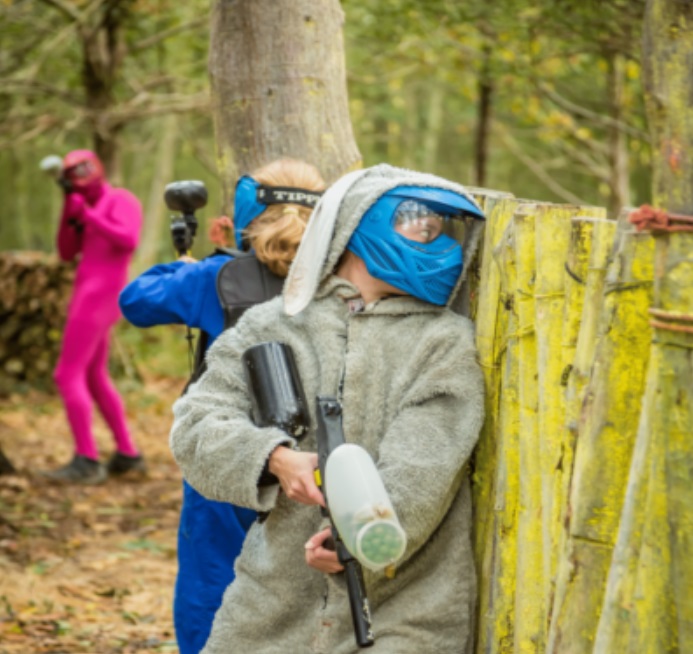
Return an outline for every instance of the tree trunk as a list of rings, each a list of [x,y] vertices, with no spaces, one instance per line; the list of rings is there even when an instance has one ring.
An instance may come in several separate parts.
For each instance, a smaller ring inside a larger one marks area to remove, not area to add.
[[[82,24],[78,32],[82,40],[83,60],[82,78],[86,95],[85,102],[92,128],[93,148],[103,163],[108,179],[115,184],[120,184],[120,168],[118,135],[120,126],[110,124],[107,119],[108,111],[116,105],[115,90],[125,50],[122,35],[122,28],[129,15],[133,0],[126,0],[122,2],[107,3],[87,22]]]
[[[437,165],[438,155],[442,129],[445,121],[444,110],[445,91],[443,85],[439,83],[435,83],[427,89],[428,101],[426,109],[425,129],[421,145],[422,154],[421,169],[426,171],[435,172]]]
[[[624,101],[623,94],[624,90],[625,62],[622,55],[614,53],[607,58],[608,66],[607,86],[609,107],[609,115],[615,121],[609,129],[610,198],[609,203],[609,215],[617,216],[621,208],[631,205],[630,191],[627,136],[618,126],[622,119]]]
[[[483,50],[483,64],[478,83],[477,118],[475,145],[475,184],[482,187],[486,185],[490,130],[493,89],[492,79],[490,73],[490,64],[492,52],[491,46],[486,45]]]
[[[145,215],[142,239],[135,258],[134,272],[140,272],[148,268],[156,262],[162,242],[163,225],[167,212],[163,199],[164,188],[169,181],[173,180],[176,148],[178,137],[178,131],[177,127],[178,119],[175,115],[170,115],[163,118],[160,128],[160,138],[157,150],[153,176],[148,197],[145,206]],[[165,243],[172,257],[174,252],[170,238]]]
[[[305,160],[317,166],[327,181],[333,181],[347,171],[360,166],[361,157],[355,143],[348,111],[342,29],[343,13],[337,0],[217,0],[213,6],[209,63],[212,91],[212,103],[218,147],[219,167],[224,183],[225,208],[229,206],[234,183],[239,176],[283,155]]]
[[[691,76],[691,59],[693,55],[693,5],[689,2],[681,2],[674,0],[649,0],[645,20],[643,63],[644,63],[645,95],[648,121],[653,138],[653,202],[671,212],[693,213],[693,123],[690,116],[693,111],[693,80]]]

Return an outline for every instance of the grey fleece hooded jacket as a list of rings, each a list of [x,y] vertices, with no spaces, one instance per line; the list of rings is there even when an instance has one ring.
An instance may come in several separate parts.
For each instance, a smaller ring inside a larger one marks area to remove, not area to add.
[[[294,303],[291,317],[284,306],[296,298],[281,297],[247,311],[235,329],[221,335],[209,351],[207,373],[175,404],[170,444],[188,482],[207,497],[270,513],[266,521],[253,524],[236,564],[236,579],[228,588],[203,654],[345,654],[357,652],[343,574],[326,575],[305,564],[304,543],[324,526],[319,508],[289,501],[277,485],[258,487],[257,482],[272,450],[282,444],[306,451],[316,451],[314,427],[299,443],[277,428],[255,428],[250,418],[250,405],[240,358],[246,349],[263,341],[281,341],[292,347],[312,413],[316,395],[338,395],[343,402],[345,439],[363,446],[374,459],[409,542],[393,579],[365,570],[365,580],[372,611],[376,653],[401,654],[455,653],[470,652],[476,587],[471,548],[471,501],[467,465],[483,420],[483,380],[477,361],[471,322],[445,307],[437,307],[409,296],[384,298],[353,314],[346,300],[359,294],[355,286],[331,273],[361,216],[381,194],[398,185],[436,186],[465,192],[447,180],[382,165],[361,172],[333,193],[327,192],[311,220],[336,220],[326,247],[301,246],[304,263],[310,247],[324,265],[299,267],[284,289],[287,296],[308,285],[310,301]]]

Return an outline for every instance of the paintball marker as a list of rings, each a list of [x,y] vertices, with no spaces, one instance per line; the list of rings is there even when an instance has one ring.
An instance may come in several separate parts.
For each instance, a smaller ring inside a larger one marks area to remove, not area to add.
[[[164,199],[168,208],[173,211],[179,211],[180,215],[171,216],[170,230],[174,247],[179,255],[189,254],[196,234],[198,223],[195,214],[196,210],[205,206],[207,202],[207,190],[203,182],[191,180],[172,182],[165,187]]]
[[[369,603],[365,591],[361,564],[373,570],[380,570],[395,563],[403,554],[406,543],[406,537],[397,519],[374,463],[369,454],[360,446],[345,443],[342,427],[342,406],[335,397],[317,397],[317,434],[318,466],[316,480],[324,495],[329,509],[323,513],[331,518],[334,546],[345,573],[356,642],[362,649],[374,644]],[[242,357],[247,385],[250,394],[253,420],[259,426],[277,426],[300,440],[307,432],[309,421],[304,394],[291,348],[284,344],[270,341],[246,350]]]
[[[362,648],[373,646],[375,641],[371,624],[370,605],[366,594],[361,565],[347,549],[331,516],[333,538],[338,558],[344,569],[355,636],[357,645]],[[327,462],[332,452],[344,445],[344,435],[342,429],[342,413],[341,404],[333,397],[317,397],[317,406],[318,428],[317,433],[318,467],[316,474],[316,480],[325,497],[329,512],[330,503],[325,488]]]
[[[392,567],[403,555],[406,544],[406,536],[400,525],[374,462],[366,450],[355,444],[346,443],[342,425],[342,405],[335,397],[319,396],[317,400],[317,432],[318,468],[315,479],[323,492],[332,524],[332,535],[339,560],[344,567],[357,646],[364,648],[374,644],[369,604],[364,587],[362,565],[374,571]]]
[[[55,180],[58,185],[63,189],[65,193],[69,193],[73,189],[70,181],[65,178],[63,174],[63,169],[62,158],[57,155],[48,155],[42,159],[39,165],[40,169],[46,173]]]

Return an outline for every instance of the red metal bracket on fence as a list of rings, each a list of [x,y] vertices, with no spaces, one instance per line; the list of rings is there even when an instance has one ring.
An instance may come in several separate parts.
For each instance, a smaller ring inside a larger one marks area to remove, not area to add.
[[[693,315],[683,314],[684,313],[666,311],[655,308],[649,308],[649,314],[654,317],[650,322],[650,326],[660,329],[693,334]]]
[[[693,232],[693,216],[689,216],[680,214],[669,213],[662,209],[656,209],[649,205],[645,204],[630,214],[629,219],[636,227],[638,231],[648,230],[654,232]]]

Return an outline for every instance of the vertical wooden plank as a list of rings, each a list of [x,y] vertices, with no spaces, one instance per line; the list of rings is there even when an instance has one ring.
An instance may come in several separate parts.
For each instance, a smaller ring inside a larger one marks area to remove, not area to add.
[[[572,476],[577,435],[579,409],[592,365],[596,344],[597,326],[603,303],[603,288],[608,256],[612,248],[616,221],[582,216],[572,219],[571,241],[566,272],[566,294],[563,347],[564,361],[571,361],[572,365],[564,370],[561,383],[566,383],[565,398],[564,432],[566,439],[560,465],[562,474],[560,532],[556,550],[557,560],[553,579],[554,589],[550,604],[548,617],[550,622],[547,651],[556,651],[556,639],[560,627],[558,620],[566,606],[582,599],[574,595],[571,580],[573,573],[573,551],[583,547],[581,543],[569,541],[569,521],[570,515],[568,498]],[[601,565],[609,566],[609,553],[604,549]],[[578,553],[577,558],[582,559],[586,554]],[[594,610],[585,606],[585,611]]]
[[[515,271],[512,216],[517,205],[515,201],[504,201],[498,217],[495,234],[486,233],[488,245],[498,240],[492,251],[485,250],[485,256],[492,252],[493,260],[482,266],[482,278],[498,289],[498,302],[486,304],[485,293],[480,296],[477,331],[481,362],[490,384],[487,388],[487,418],[475,459],[474,488],[477,501],[475,515],[477,560],[480,566],[479,587],[479,616],[476,652],[487,654],[508,654],[512,652],[515,622],[514,605],[517,541],[516,522],[519,475],[518,446],[519,428],[518,411],[517,340],[514,336],[517,320],[514,310]]]
[[[544,566],[544,552],[541,527],[542,503],[542,440],[538,431],[537,342],[535,323],[535,291],[536,269],[535,244],[535,220],[545,207],[538,205],[525,205],[513,217],[515,228],[515,255],[517,264],[517,286],[515,296],[518,320],[517,330],[519,373],[519,420],[520,426],[519,449],[519,503],[517,531],[518,541],[515,604],[515,652],[529,653],[543,651],[545,640],[545,623],[543,610]]]
[[[484,553],[487,543],[487,526],[493,511],[493,487],[497,464],[499,398],[501,375],[500,363],[501,348],[504,344],[507,319],[507,311],[503,303],[500,268],[493,255],[518,205],[515,199],[503,199],[488,213],[482,248],[478,288],[483,290],[478,296],[475,315],[476,339],[480,362],[485,376],[485,421],[474,457],[473,487],[475,511],[475,551],[478,569],[482,570]],[[482,578],[480,582],[480,593],[482,597],[487,589]]]
[[[566,424],[573,437],[577,434],[579,413],[592,365],[597,342],[597,332],[604,299],[603,292],[609,254],[613,248],[616,225],[615,221],[593,219],[592,247],[590,253],[580,320],[580,326],[566,392]]]
[[[646,315],[652,296],[652,238],[624,226],[620,233],[606,279],[603,309],[595,358],[580,417],[570,498],[570,514],[569,539],[561,566],[567,566],[561,573],[557,594],[564,602],[554,608],[549,641],[549,652],[583,653],[592,651],[608,569],[610,554],[615,542],[637,425],[648,357],[649,328]]]
[[[569,205],[542,205],[536,216],[536,272],[535,297],[537,352],[538,412],[537,416],[538,430],[541,443],[541,489],[544,593],[543,602],[544,618],[547,624],[553,597],[559,543],[561,539],[561,520],[567,495],[566,480],[569,476],[566,459],[572,459],[573,440],[565,425],[565,401],[563,381],[568,365],[572,364],[573,350],[565,347],[566,337],[575,339],[570,334],[571,325],[565,322],[567,280],[575,281],[565,272],[570,249],[571,219],[578,214],[597,216],[605,216],[604,208]],[[570,301],[582,304],[575,287]]]

